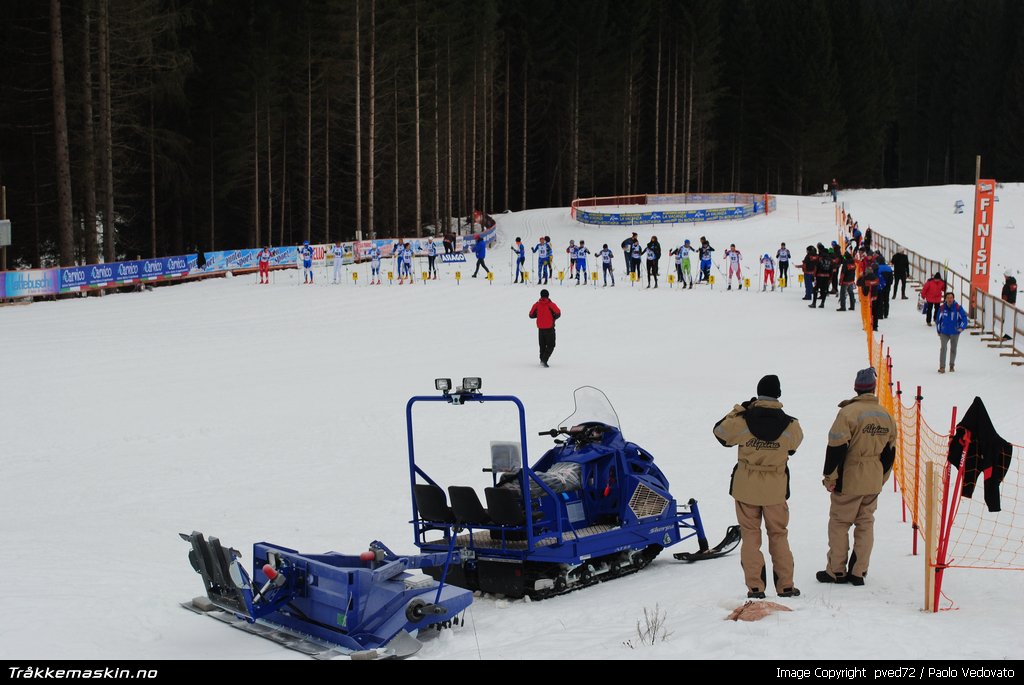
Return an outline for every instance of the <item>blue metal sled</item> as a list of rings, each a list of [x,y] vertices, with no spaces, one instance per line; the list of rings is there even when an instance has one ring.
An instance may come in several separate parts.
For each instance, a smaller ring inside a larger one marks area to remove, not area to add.
[[[380,542],[372,542],[368,551],[356,556],[337,553],[302,554],[294,550],[263,542],[253,545],[254,574],[251,578],[239,562],[239,551],[223,547],[218,539],[196,532],[180,535],[191,547],[188,557],[194,569],[203,577],[207,595],[182,606],[198,613],[203,613],[316,658],[329,658],[342,654],[372,658],[409,656],[420,648],[414,637],[422,629],[443,627],[459,621],[458,617],[472,602],[472,594],[466,590],[441,584],[422,574],[411,574],[406,571],[446,565],[447,552],[398,556]]]

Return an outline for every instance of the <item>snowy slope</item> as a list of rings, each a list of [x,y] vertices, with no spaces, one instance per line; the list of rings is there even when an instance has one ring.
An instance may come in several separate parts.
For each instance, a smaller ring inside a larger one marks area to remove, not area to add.
[[[550,427],[572,411],[572,389],[587,383],[603,388],[616,406],[625,437],[652,451],[679,499],[698,498],[710,538],[718,538],[735,519],[727,482],[736,456],[715,441],[710,427],[737,402],[749,398],[762,374],[780,375],[786,411],[799,418],[807,438],[792,460],[791,536],[801,597],[784,601],[795,610],[753,625],[722,620],[746,595],[737,555],[684,567],[665,554],[641,574],[540,603],[476,600],[463,626],[427,644],[421,658],[618,658],[948,657],[951,633],[964,657],[1020,658],[1024,641],[1018,630],[992,641],[993,632],[1020,624],[1008,597],[1019,595],[1019,573],[951,571],[944,587],[959,611],[922,614],[922,560],[910,555],[911,529],[899,521],[899,499],[887,489],[879,508],[871,572],[866,587],[821,586],[812,577],[825,561],[828,496],[819,483],[827,429],[867,355],[858,315],[806,307],[797,289],[767,293],[700,288],[644,290],[623,284],[620,243],[629,231],[576,225],[563,208],[499,215],[500,241],[487,260],[497,274],[493,285],[466,277],[457,286],[445,266],[440,281],[412,286],[300,286],[284,271],[269,288],[240,277],[162,288],[148,293],[0,308],[0,435],[4,435],[0,534],[19,579],[5,584],[0,658],[305,658],[177,607],[202,590],[177,533],[199,529],[245,551],[262,539],[306,551],[358,551],[376,537],[397,550],[412,551],[403,409],[409,395],[431,393],[435,376],[483,376],[485,391],[516,394],[526,404],[529,434]],[[937,342],[909,302],[895,302],[882,331],[892,346],[897,379],[925,386],[925,416],[934,427],[948,426],[950,407],[982,394],[998,427],[1020,444],[1021,373],[973,339],[962,341],[956,376],[936,376]],[[538,367],[535,329],[526,314],[539,288],[509,285],[508,247],[517,235],[529,246],[548,234],[560,250],[573,238],[615,247],[619,284],[613,289],[550,286],[563,314],[550,370]],[[814,198],[780,198],[778,213],[741,222],[637,229],[643,241],[655,231],[665,248],[705,234],[720,252],[735,241],[749,266],[783,240],[799,255],[806,244],[833,238],[833,207]],[[441,407],[417,414],[421,458],[449,483],[483,486],[488,442],[517,435],[512,415],[480,406]],[[924,252],[968,252],[946,188],[841,193],[857,219]],[[666,612],[670,639],[653,647],[628,648],[638,617],[656,604]],[[1019,186],[1003,190],[999,210],[1021,211],[1024,196]],[[1005,249],[1024,256],[1024,245],[1005,231]],[[551,441],[531,436],[530,453],[539,456]]]

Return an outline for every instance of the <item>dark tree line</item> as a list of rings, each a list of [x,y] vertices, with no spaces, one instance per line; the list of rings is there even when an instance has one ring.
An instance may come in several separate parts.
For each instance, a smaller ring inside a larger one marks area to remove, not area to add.
[[[833,176],[849,187],[973,182],[975,154],[985,157],[985,175],[1011,180],[1024,174],[1024,3],[1007,0],[804,0],[584,1],[552,3],[547,0],[239,0],[6,0],[0,13],[0,177],[15,230],[14,257],[20,265],[105,260],[257,245],[420,234],[467,216],[475,208],[490,212],[566,204],[575,196],[684,191],[816,192]]]

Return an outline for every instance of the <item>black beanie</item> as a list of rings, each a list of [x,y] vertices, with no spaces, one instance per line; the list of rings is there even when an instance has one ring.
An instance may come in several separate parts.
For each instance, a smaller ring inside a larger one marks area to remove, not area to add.
[[[540,292],[540,297],[543,298],[547,298],[549,297],[549,293],[547,289],[542,289]]]
[[[757,389],[757,395],[767,397],[778,399],[781,395],[781,389],[779,377],[775,375],[766,375],[758,382]]]

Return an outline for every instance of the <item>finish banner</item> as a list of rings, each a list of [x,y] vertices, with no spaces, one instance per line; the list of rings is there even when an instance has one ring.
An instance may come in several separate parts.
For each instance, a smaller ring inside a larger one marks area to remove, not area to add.
[[[971,285],[973,289],[980,290],[987,293],[989,289],[992,231],[996,181],[983,179],[978,181],[976,189],[973,233]]]

